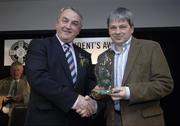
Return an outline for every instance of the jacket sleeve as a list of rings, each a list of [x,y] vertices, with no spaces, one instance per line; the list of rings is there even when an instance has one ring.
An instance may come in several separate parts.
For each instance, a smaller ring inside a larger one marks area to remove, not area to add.
[[[131,95],[130,98],[130,103],[135,103],[151,101],[155,100],[159,100],[164,97],[171,93],[173,89],[173,79],[172,79],[168,64],[161,48],[159,44],[157,43],[153,43],[155,44],[151,44],[151,46],[142,47],[141,49],[141,53],[139,55],[139,59],[135,63],[131,73],[129,76],[129,82],[128,87],[129,85]]]

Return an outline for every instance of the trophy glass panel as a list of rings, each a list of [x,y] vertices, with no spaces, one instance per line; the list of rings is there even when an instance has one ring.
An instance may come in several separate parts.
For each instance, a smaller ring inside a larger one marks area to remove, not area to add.
[[[102,89],[97,90],[93,90],[93,94],[96,99],[101,99],[101,97],[105,97],[103,96],[111,94],[111,89],[110,91],[111,85],[111,75],[112,75],[110,67],[111,69],[112,65],[111,67],[112,62],[111,60],[105,53],[105,56],[101,59],[103,60],[99,60],[99,61],[95,67],[95,72],[97,80],[98,85],[97,83],[97,85],[100,87],[102,87]]]

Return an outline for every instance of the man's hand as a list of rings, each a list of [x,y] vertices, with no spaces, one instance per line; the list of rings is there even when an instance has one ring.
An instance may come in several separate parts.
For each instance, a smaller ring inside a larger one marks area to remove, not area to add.
[[[92,115],[96,112],[97,106],[97,105],[96,101],[91,98],[88,96],[82,97],[84,96],[79,95],[79,99],[77,104],[75,108],[74,108],[77,113],[81,115],[81,117],[88,117]]]
[[[12,96],[4,96],[3,99],[3,103],[5,104],[13,102],[14,100]]]
[[[97,85],[95,87],[91,92],[90,96],[97,100],[99,100],[105,98],[105,95],[101,95],[103,94],[101,92],[106,89],[103,87],[101,87]]]
[[[117,88],[112,88],[112,92],[111,97],[114,101],[119,100],[126,99],[126,91],[125,87],[115,87]]]
[[[19,102],[23,101],[23,96],[21,95],[17,95],[13,97],[13,99],[15,102]]]

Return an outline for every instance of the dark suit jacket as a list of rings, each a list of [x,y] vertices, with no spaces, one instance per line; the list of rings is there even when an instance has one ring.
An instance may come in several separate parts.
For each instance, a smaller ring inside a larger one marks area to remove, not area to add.
[[[44,39],[32,40],[29,46],[26,62],[26,70],[27,78],[30,84],[32,91],[30,99],[30,103],[29,108],[27,113],[26,124],[28,126],[32,125],[33,126],[39,126],[43,125],[50,126],[59,125],[57,126],[78,125],[84,125],[84,119],[80,118],[80,116],[73,111],[71,109],[77,98],[79,93],[84,96],[87,95],[94,86],[95,85],[94,81],[95,81],[93,74],[90,54],[75,45],[74,46],[77,63],[77,80],[75,84],[73,84],[70,72],[65,56],[64,52],[61,45],[56,36],[48,38]]]
[[[128,86],[130,90],[130,100],[121,100],[121,113],[123,126],[164,126],[163,111],[160,106],[160,99],[171,93],[173,86],[173,82],[167,62],[159,44],[155,42],[147,40],[142,40],[133,38],[128,55],[128,57],[124,75],[123,79],[122,86]],[[114,126],[114,106],[112,100],[108,96],[106,104],[106,110],[105,115],[107,119],[107,126]],[[109,56],[114,62],[114,52],[110,49],[100,55],[97,62],[101,62],[105,58],[105,54]],[[113,65],[109,68],[112,73],[112,81],[114,78],[114,67],[112,62]]]

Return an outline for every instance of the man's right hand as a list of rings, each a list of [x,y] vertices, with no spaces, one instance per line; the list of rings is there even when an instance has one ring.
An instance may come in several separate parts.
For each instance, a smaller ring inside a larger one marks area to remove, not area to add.
[[[10,103],[14,101],[13,97],[11,96],[4,96],[3,101],[4,104]]]
[[[82,116],[80,117],[88,117],[92,115],[96,112],[97,106],[97,105],[96,101],[89,97],[90,96],[85,96],[85,97],[81,95],[79,95],[79,98],[77,103],[74,109],[75,109],[76,112]]]

